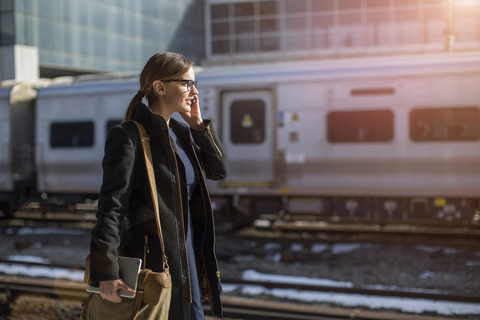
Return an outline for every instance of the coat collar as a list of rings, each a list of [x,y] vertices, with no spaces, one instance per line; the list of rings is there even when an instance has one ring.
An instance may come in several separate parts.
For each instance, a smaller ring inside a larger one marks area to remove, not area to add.
[[[164,137],[166,140],[169,135],[168,131],[169,129],[166,119],[161,115],[156,114],[147,106],[141,102],[139,102],[134,105],[135,111],[134,115],[133,120],[141,123],[145,128],[151,139],[156,140],[162,139],[159,137]],[[189,127],[185,124],[178,121],[171,117],[170,120],[170,127],[174,128],[177,134],[184,144],[186,146],[190,144],[190,136]]]

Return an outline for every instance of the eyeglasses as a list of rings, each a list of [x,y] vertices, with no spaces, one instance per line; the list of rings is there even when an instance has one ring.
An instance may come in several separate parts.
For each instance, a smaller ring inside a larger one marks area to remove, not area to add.
[[[162,80],[160,81],[167,82],[173,82],[171,81],[178,82],[185,82],[187,85],[187,90],[191,90],[193,86],[197,87],[197,81],[186,79],[169,79],[167,80]]]

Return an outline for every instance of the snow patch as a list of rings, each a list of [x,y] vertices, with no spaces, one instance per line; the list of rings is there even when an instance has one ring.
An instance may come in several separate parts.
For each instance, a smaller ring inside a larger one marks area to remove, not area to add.
[[[300,276],[292,276],[276,275],[266,274],[260,273],[252,269],[248,269],[243,272],[242,277],[243,280],[252,281],[260,281],[269,282],[286,283],[295,284],[324,286],[341,287],[353,287],[353,284],[350,282],[341,282],[329,280],[327,279],[311,278]]]
[[[26,235],[30,235],[51,234],[55,234],[76,235],[83,235],[87,233],[87,231],[78,229],[56,228],[39,228],[23,227],[17,231],[17,235],[23,236]]]
[[[271,254],[267,254],[265,257],[265,260],[273,261],[275,262],[279,262],[281,261],[282,255],[281,253],[276,253],[272,255]]]
[[[257,242],[255,241],[243,241],[243,243],[245,246],[252,247],[257,247]]]
[[[333,246],[331,250],[332,252],[332,254],[338,254],[347,253],[361,248],[362,246],[361,244],[357,243],[338,243]]]
[[[41,277],[57,279],[65,279],[82,282],[84,281],[84,271],[80,270],[70,270],[62,268],[43,267],[37,266],[28,266],[16,264],[4,263],[0,263],[0,273],[12,275],[23,275],[33,277]]]
[[[475,303],[464,303],[440,301],[433,301],[422,299],[415,299],[405,298],[401,299],[393,297],[370,296],[354,294],[332,293],[328,293],[307,291],[303,291],[292,289],[264,289],[261,293],[283,298],[290,298],[294,297],[297,300],[312,302],[329,302],[338,305],[349,307],[353,307],[364,306],[373,309],[396,309],[405,312],[415,313],[432,312],[445,315],[468,314],[480,314],[480,305]]]
[[[330,246],[326,244],[320,244],[314,243],[311,247],[311,249],[310,249],[312,253],[317,253],[317,254],[321,253],[326,250],[330,248]]]
[[[430,277],[434,277],[435,275],[435,273],[430,271],[426,271],[420,275],[421,280],[422,279],[425,279]]]
[[[43,258],[34,256],[22,255],[11,255],[7,257],[7,260],[16,261],[28,262],[37,263],[42,263],[49,264],[51,260]]]
[[[41,248],[42,247],[42,243],[40,242],[36,242],[32,244],[31,248],[35,248],[33,249],[37,248]]]
[[[390,286],[378,285],[365,285],[360,287],[367,289],[383,290],[398,291],[406,292],[427,293],[440,294],[444,293],[441,290],[431,289],[410,288],[406,287],[398,287],[394,285]]]
[[[302,244],[297,243],[293,243],[290,247],[290,250],[295,252],[299,252],[303,250],[304,249],[304,245]]]
[[[420,250],[431,253],[433,252],[442,251],[446,254],[454,254],[458,253],[458,250],[456,249],[446,247],[436,246],[418,245],[415,248],[419,250]]]
[[[239,285],[231,284],[228,286],[223,286],[224,292],[230,292],[237,291],[243,294],[257,296],[263,294],[281,298],[292,299],[299,301],[331,303],[337,305],[347,307],[366,307],[372,309],[388,309],[399,310],[405,312],[419,314],[426,312],[433,312],[442,315],[459,315],[480,314],[480,305],[476,303],[468,303],[441,301],[436,301],[423,299],[403,298],[375,296],[339,293],[327,292],[329,293],[301,290],[273,288],[275,289],[268,289],[262,286],[256,285]]]
[[[280,250],[284,247],[280,244],[278,243],[272,243],[268,242],[270,243],[265,243],[263,247],[265,251],[266,250]]]

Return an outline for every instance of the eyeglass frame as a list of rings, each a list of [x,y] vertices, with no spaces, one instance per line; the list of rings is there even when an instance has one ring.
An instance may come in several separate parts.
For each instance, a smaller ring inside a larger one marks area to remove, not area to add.
[[[187,82],[187,90],[190,91],[192,90],[192,88],[197,86],[197,82],[196,80],[186,79],[168,79],[166,80],[161,80],[159,81],[168,82]],[[188,85],[191,83],[191,86]]]

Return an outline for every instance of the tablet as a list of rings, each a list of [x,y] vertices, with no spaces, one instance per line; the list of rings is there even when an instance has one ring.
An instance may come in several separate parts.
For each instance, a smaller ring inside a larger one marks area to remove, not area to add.
[[[118,259],[120,277],[124,283],[136,291],[137,290],[138,278],[141,268],[142,260],[137,258],[132,258],[119,256]],[[94,283],[92,286],[87,284],[86,291],[88,292],[99,293],[98,283]],[[120,297],[135,298],[136,293],[132,294],[127,292],[124,290],[120,290],[119,293]]]

